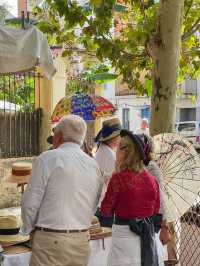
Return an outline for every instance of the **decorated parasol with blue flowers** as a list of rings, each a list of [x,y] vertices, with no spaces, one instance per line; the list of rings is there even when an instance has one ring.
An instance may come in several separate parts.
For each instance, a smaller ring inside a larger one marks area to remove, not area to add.
[[[110,102],[106,99],[100,96],[92,94],[78,93],[74,94],[74,95],[62,98],[57,104],[55,108],[51,117],[52,122],[54,123],[59,121],[64,115],[71,114],[75,114],[81,116],[85,121],[89,121],[94,120],[100,117],[104,117],[111,116],[115,113],[116,109],[116,107]]]

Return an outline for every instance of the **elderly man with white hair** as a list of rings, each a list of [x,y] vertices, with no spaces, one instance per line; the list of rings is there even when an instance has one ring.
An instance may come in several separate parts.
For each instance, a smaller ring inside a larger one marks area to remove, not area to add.
[[[88,229],[94,213],[96,209],[102,188],[102,178],[101,173],[95,160],[83,152],[80,148],[85,138],[87,127],[83,119],[75,115],[66,115],[58,124],[55,129],[53,143],[54,149],[42,153],[35,161],[32,171],[32,175],[22,199],[22,215],[23,225],[21,229],[21,233],[28,234],[33,232],[33,240],[32,255],[30,263],[31,266],[86,266],[89,258],[89,252]]]
[[[142,135],[143,134],[149,136],[149,123],[147,118],[143,118],[140,125],[140,126],[141,127],[136,130],[136,134]]]

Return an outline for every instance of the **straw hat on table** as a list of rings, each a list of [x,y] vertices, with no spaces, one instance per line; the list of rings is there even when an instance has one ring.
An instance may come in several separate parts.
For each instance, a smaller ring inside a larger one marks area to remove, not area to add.
[[[4,251],[5,255],[14,255],[24,253],[31,252],[31,249],[25,246],[21,245],[17,245],[15,246],[8,246],[4,247]]]
[[[31,174],[32,166],[32,164],[28,162],[16,162],[12,164],[12,173],[8,178],[7,180],[10,182],[21,184],[27,183]]]
[[[6,210],[0,210],[0,243],[2,246],[6,246],[13,245],[25,242],[29,240],[29,236],[21,235],[19,232],[21,224],[21,219],[12,213]]]

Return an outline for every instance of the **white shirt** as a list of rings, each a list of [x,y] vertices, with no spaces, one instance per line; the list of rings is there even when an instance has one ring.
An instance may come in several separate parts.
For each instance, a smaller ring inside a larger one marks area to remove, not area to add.
[[[102,201],[105,195],[107,188],[109,182],[112,175],[115,170],[116,154],[116,152],[109,147],[110,146],[104,144],[100,144],[99,148],[96,153],[94,157],[98,164],[102,173],[103,173],[104,177],[104,183],[100,200],[99,204]]]
[[[145,129],[138,128],[136,131],[136,135],[137,134],[141,135],[144,134],[148,136],[149,136],[149,128],[145,128]]]
[[[36,226],[60,230],[87,229],[90,225],[94,213],[95,213],[101,192],[103,183],[101,172],[95,160],[83,152],[77,144],[73,143],[64,143],[59,148],[42,153],[35,161],[32,171],[32,175],[22,199],[22,219],[24,224],[21,229],[22,233],[27,234],[31,232]]]

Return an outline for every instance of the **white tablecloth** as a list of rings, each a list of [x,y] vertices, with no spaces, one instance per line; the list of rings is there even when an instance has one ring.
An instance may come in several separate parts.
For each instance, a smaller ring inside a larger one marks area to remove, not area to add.
[[[103,247],[103,243],[102,240],[94,240],[90,241],[91,249],[91,253],[89,262],[88,266],[107,266],[107,260],[108,254],[111,244],[111,237],[109,237],[104,239],[105,249],[104,251]],[[32,253],[21,253],[23,254],[11,255],[5,255],[3,266],[29,266],[29,262],[31,254]],[[167,246],[165,245],[163,250],[163,247],[158,239],[159,235],[157,233],[156,237],[158,248],[158,255],[160,260],[159,262],[159,266],[163,266],[163,260],[167,260],[168,259],[167,250]],[[20,208],[10,208],[8,209],[16,215],[20,215]]]
[[[109,238],[105,238],[104,241],[105,251],[103,248],[103,244],[102,240],[94,240],[90,241],[91,249],[91,253],[89,262],[88,266],[106,266],[107,264],[107,258],[109,250],[111,243],[111,237],[107,237]],[[24,253],[13,255],[5,255],[4,258],[3,266],[29,266],[29,262],[31,254],[31,252],[26,252],[28,253]]]

